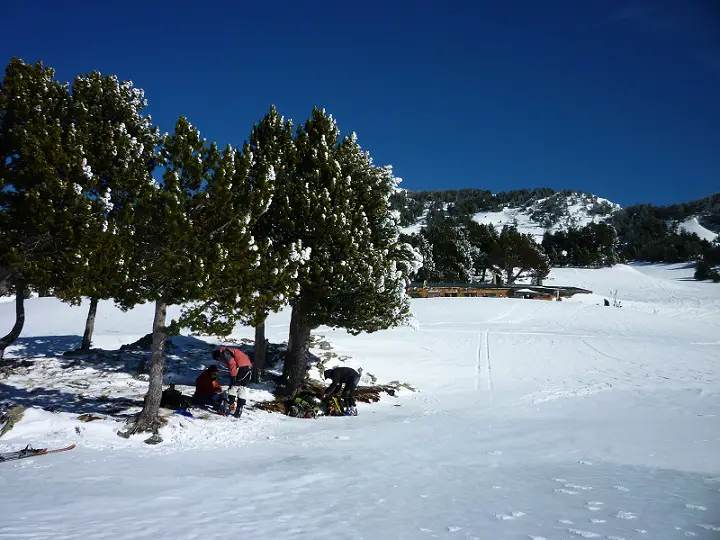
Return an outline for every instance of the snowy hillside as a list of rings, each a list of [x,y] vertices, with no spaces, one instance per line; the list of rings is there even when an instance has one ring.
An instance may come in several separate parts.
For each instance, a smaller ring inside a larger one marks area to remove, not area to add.
[[[532,201],[519,207],[505,207],[498,211],[479,212],[473,215],[472,219],[479,223],[492,225],[499,230],[506,225],[515,225],[521,233],[532,235],[539,243],[546,231],[554,232],[571,228],[580,228],[590,223],[605,221],[616,211],[620,209],[618,205],[595,195],[573,192],[568,193],[556,193],[548,197]],[[403,228],[402,232],[409,234],[419,232],[426,224],[428,213],[427,208],[418,219],[416,224]]]
[[[697,217],[693,217],[686,220],[678,226],[678,229],[692,234],[693,233],[698,235],[702,239],[712,242],[718,237],[718,234],[702,226],[699,222]]]
[[[545,199],[539,200],[521,208],[505,208],[499,212],[482,212],[474,215],[473,220],[480,223],[493,225],[497,230],[506,225],[515,225],[521,233],[532,235],[540,243],[545,231],[554,232],[571,228],[581,228],[591,223],[605,221],[611,216],[612,212],[621,209],[619,205],[593,195],[574,193],[568,196],[557,194]]]
[[[251,408],[239,421],[220,417],[191,419],[172,414],[159,446],[144,445],[140,436],[125,440],[114,435],[120,423],[105,410],[106,418],[85,424],[76,418],[82,412],[98,412],[117,396],[142,397],[143,385],[118,361],[82,362],[58,355],[79,342],[85,310],[44,298],[28,300],[27,325],[18,345],[7,354],[29,360],[23,369],[0,376],[0,394],[31,407],[25,418],[0,441],[0,452],[32,446],[77,444],[75,451],[0,464],[0,538],[146,539],[268,538],[289,539],[536,539],[574,538],[623,539],[719,538],[720,522],[720,287],[688,279],[694,270],[686,265],[624,265],[602,270],[553,269],[548,283],[586,287],[595,293],[560,302],[483,298],[442,298],[413,300],[414,325],[359,337],[321,327],[317,330],[351,366],[360,366],[383,382],[402,380],[418,389],[374,404],[361,404],[357,418],[293,419]],[[145,334],[151,326],[152,310],[147,306],[123,313],[103,303],[96,324],[97,346],[114,349]],[[182,377],[197,374],[209,361],[211,339],[177,338],[168,365],[183,367]],[[288,311],[268,320],[268,337],[274,344],[287,340]],[[14,313],[12,303],[0,303],[0,326],[10,328]],[[602,306],[614,289],[623,308]],[[266,397],[264,388],[251,388],[251,404]],[[251,328],[237,328],[234,339],[253,338]]]

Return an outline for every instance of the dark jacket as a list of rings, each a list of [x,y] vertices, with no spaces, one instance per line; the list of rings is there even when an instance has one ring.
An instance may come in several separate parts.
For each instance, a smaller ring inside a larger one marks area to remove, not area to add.
[[[342,384],[346,384],[346,386],[351,386],[356,387],[360,379],[360,374],[355,370],[349,367],[337,367],[325,371],[324,374],[325,379],[331,379],[332,383],[325,391],[326,394],[330,394],[339,389]]]

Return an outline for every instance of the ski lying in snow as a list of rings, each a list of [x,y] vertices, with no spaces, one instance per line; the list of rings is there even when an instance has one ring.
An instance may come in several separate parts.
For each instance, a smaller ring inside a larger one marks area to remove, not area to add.
[[[63,448],[48,450],[47,448],[39,449],[33,449],[28,445],[25,449],[18,451],[6,453],[0,453],[0,462],[15,460],[37,456],[67,451],[72,450],[77,445],[73,444]]]

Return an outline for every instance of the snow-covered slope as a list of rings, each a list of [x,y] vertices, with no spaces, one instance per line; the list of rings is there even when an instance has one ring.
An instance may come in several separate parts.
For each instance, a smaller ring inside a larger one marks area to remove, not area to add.
[[[587,287],[596,293],[560,302],[482,298],[414,299],[415,325],[357,337],[325,328],[318,329],[340,355],[384,381],[405,380],[420,391],[371,405],[361,405],[357,418],[293,419],[252,410],[240,420],[172,418],[161,433],[166,441],[154,447],[116,437],[112,421],[78,422],[74,413],[33,410],[0,443],[0,451],[32,445],[79,443],[73,452],[0,464],[0,538],[169,539],[237,538],[322,539],[328,538],[421,539],[585,538],[622,539],[718,538],[720,527],[720,286],[684,280],[693,271],[681,265],[623,266],[600,270],[554,269],[550,277],[554,283]],[[87,368],[92,388],[69,390],[70,371],[84,368],[54,355],[78,340],[85,312],[50,299],[28,300],[28,326],[14,352],[47,369],[45,379],[30,374],[0,380],[0,392],[21,395],[28,405],[53,400],[58,411],[71,392],[89,393],[104,384],[108,392],[139,383],[108,365]],[[104,304],[98,313],[97,344],[109,348],[143,335],[151,325],[152,311],[148,306],[124,314]],[[200,370],[208,355],[201,342],[185,337],[171,353]],[[267,337],[276,344],[286,339],[288,311],[270,317]],[[13,305],[0,303],[0,328],[12,325]],[[617,289],[622,308],[601,306],[610,289]],[[251,328],[237,328],[235,338],[252,337]]]
[[[606,221],[620,206],[605,199],[589,194],[572,192],[568,193],[557,193],[549,197],[537,200],[520,207],[506,207],[499,211],[485,212],[480,212],[474,215],[472,219],[479,223],[492,225],[499,230],[506,225],[515,225],[521,233],[531,234],[539,243],[546,231],[554,232],[571,228],[580,228],[592,222]],[[418,233],[425,225],[428,213],[427,209],[417,220],[415,224],[401,229],[406,234]]]
[[[692,234],[692,233],[697,234],[700,238],[711,242],[715,240],[719,235],[702,226],[698,221],[697,217],[693,217],[686,220],[679,225],[678,229]]]
[[[545,231],[554,232],[571,228],[582,228],[590,223],[604,221],[610,217],[613,211],[618,210],[620,206],[605,199],[592,195],[574,193],[570,195],[556,194],[548,198],[539,200],[521,208],[505,208],[499,212],[482,212],[474,215],[473,220],[480,223],[491,224],[498,230],[507,225],[515,225],[521,233],[532,235],[540,243]]]

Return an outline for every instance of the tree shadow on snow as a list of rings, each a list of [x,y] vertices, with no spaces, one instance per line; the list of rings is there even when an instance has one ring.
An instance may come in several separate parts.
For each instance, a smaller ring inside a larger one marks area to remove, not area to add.
[[[116,415],[132,407],[141,407],[143,403],[142,399],[133,399],[125,397],[115,397],[103,395],[99,396],[89,396],[70,393],[59,390],[41,387],[31,389],[17,388],[0,382],[0,395],[3,401],[13,405],[22,405],[27,408],[34,407],[41,408],[50,412],[65,412],[77,414],[85,414],[92,413],[108,415]]]
[[[80,346],[83,337],[76,335],[67,335],[63,336],[19,337],[8,349],[8,353],[13,357],[27,357],[31,358],[59,356],[68,351]]]
[[[124,345],[118,350],[92,349],[86,353],[74,350],[81,342],[80,336],[41,336],[16,340],[12,356],[0,365],[0,372],[36,380],[36,387],[31,389],[14,387],[0,382],[0,406],[21,404],[27,407],[37,407],[50,411],[58,411],[81,414],[91,413],[116,415],[132,407],[141,407],[143,403],[141,395],[146,391],[147,372],[150,366],[150,336],[146,336],[134,343]],[[192,395],[196,379],[206,367],[217,363],[212,357],[212,352],[218,345],[190,336],[174,336],[166,342],[163,384],[165,388],[170,384],[176,384],[185,395]],[[112,395],[112,389],[90,383],[94,379],[112,379],[112,373],[124,373],[139,381],[143,389],[129,396]],[[268,351],[268,370],[261,383],[250,383],[248,387],[273,391],[276,377],[272,372],[276,370],[277,352],[284,347],[271,344]],[[57,360],[45,374],[36,363],[52,356]],[[227,345],[240,348],[252,359],[255,345],[231,343]],[[227,384],[228,372],[222,365],[220,381],[224,388]],[[65,391],[60,385],[80,390],[80,394]],[[88,368],[98,373],[87,373]],[[62,371],[60,376],[57,371],[58,366]]]

